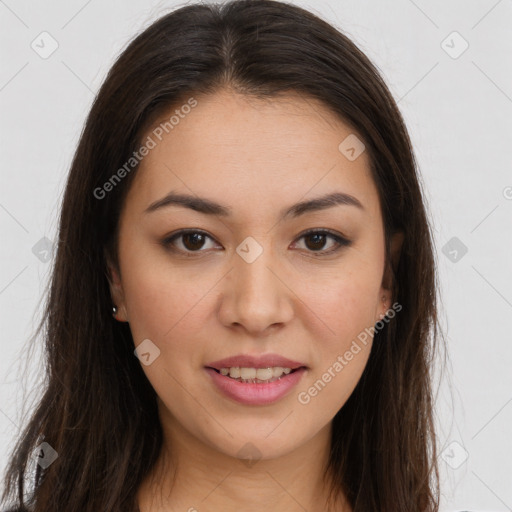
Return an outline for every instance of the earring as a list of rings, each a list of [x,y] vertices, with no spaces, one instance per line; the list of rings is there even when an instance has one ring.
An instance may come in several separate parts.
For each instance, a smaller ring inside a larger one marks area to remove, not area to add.
[[[379,315],[382,320],[386,315],[386,312],[383,313]],[[385,295],[383,296],[382,297],[382,301],[385,303],[387,299]]]
[[[116,317],[118,310],[119,309],[115,306],[113,306],[112,309],[112,313],[114,317]]]

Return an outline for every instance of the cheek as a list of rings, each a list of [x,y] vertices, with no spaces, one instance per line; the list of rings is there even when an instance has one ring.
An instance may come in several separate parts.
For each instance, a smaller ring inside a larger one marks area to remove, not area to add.
[[[148,338],[159,350],[158,356],[148,365],[142,365],[143,370],[158,396],[172,409],[184,407],[188,399],[188,395],[183,393],[183,388],[192,389],[195,376],[191,370],[199,367],[202,350],[194,340],[202,339],[200,334],[205,322],[199,317],[205,314],[204,308],[207,301],[203,300],[214,283],[208,278],[191,280],[188,274],[177,269],[161,258],[154,249],[143,251],[127,245],[123,254],[123,285],[130,329],[136,347]]]
[[[352,393],[360,379],[368,360],[373,341],[372,332],[369,328],[374,325],[373,319],[374,305],[371,299],[374,287],[364,287],[359,283],[347,283],[325,289],[315,306],[322,316],[322,322],[328,326],[329,330],[321,330],[328,335],[315,336],[314,357],[310,372],[298,391],[297,400],[306,413],[314,416],[319,423],[330,421],[346,402]]]
[[[179,334],[185,331],[190,340],[201,324],[198,315],[201,310],[201,299],[205,297],[212,285],[207,275],[202,279],[192,279],[189,274],[170,264],[168,259],[161,255],[159,249],[152,247],[146,250],[141,250],[127,244],[125,248],[122,271],[125,300],[131,331],[136,344],[146,338],[153,340],[163,350],[169,345],[166,341],[172,338],[178,349],[186,344],[187,339]]]
[[[317,367],[318,372],[322,373],[337,361],[338,357],[350,351],[355,341],[370,341],[368,334],[368,328],[374,325],[375,297],[375,286],[359,281],[349,281],[341,283],[332,282],[330,286],[323,289],[321,296],[316,298],[315,308],[320,312],[322,320],[329,329],[329,335],[321,338],[316,345],[317,350],[321,358]],[[365,364],[367,357],[364,344],[360,343],[361,349],[357,357],[347,356],[351,362],[342,370],[346,378],[355,373],[361,372]]]
[[[380,286],[381,277],[374,267],[362,266],[358,268],[351,268],[350,272],[337,272],[327,279],[322,279],[321,284],[308,283],[300,293],[304,303],[317,318],[316,323],[320,322],[324,326],[322,330],[326,335],[322,336],[321,349],[330,352],[342,349],[367,328],[374,325],[376,303]]]
[[[311,316],[311,334],[315,341],[314,362],[310,374],[300,389],[297,397],[299,402],[308,411],[328,421],[342,407],[353,391],[359,380],[367,363],[371,349],[373,337],[371,328],[375,325],[375,308],[381,281],[378,265],[374,260],[372,266],[361,262],[350,266],[350,271],[338,272],[329,279],[322,279],[322,286],[305,286],[301,292],[305,303],[315,314]]]

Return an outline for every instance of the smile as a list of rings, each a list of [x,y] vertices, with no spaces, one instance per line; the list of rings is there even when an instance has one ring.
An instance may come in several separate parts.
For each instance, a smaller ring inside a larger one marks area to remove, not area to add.
[[[292,368],[285,368],[277,366],[276,367],[258,368],[237,367],[225,368],[218,370],[221,375],[227,376],[240,382],[249,383],[268,383],[273,382],[279,378],[292,372]]]
[[[235,367],[216,369],[209,367],[204,368],[209,375],[215,388],[223,397],[245,405],[268,405],[283,399],[300,381],[307,370],[304,366],[294,369],[278,367],[256,368]],[[258,375],[265,378],[260,379]],[[243,375],[249,377],[244,379]],[[273,377],[275,372],[277,376]]]

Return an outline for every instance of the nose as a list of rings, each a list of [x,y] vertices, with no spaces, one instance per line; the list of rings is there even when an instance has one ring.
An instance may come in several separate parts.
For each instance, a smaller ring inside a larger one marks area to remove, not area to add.
[[[294,295],[286,274],[275,257],[271,253],[270,249],[264,249],[257,259],[251,262],[247,261],[236,252],[233,256],[233,267],[222,282],[221,299],[219,311],[219,318],[223,325],[246,330],[249,334],[263,336],[289,323],[293,316],[293,299]]]

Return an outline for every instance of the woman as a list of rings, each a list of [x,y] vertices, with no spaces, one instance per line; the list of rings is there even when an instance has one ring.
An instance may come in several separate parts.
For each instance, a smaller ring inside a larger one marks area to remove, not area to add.
[[[4,501],[22,510],[55,511],[281,510],[411,512],[438,511],[438,474],[432,406],[431,368],[437,345],[436,279],[432,240],[410,141],[398,108],[375,67],[345,35],[302,8],[270,0],[241,0],[222,5],[188,5],[162,17],[132,41],[113,66],[95,100],[73,160],[62,205],[57,252],[45,315],[48,386],[9,463]]]

